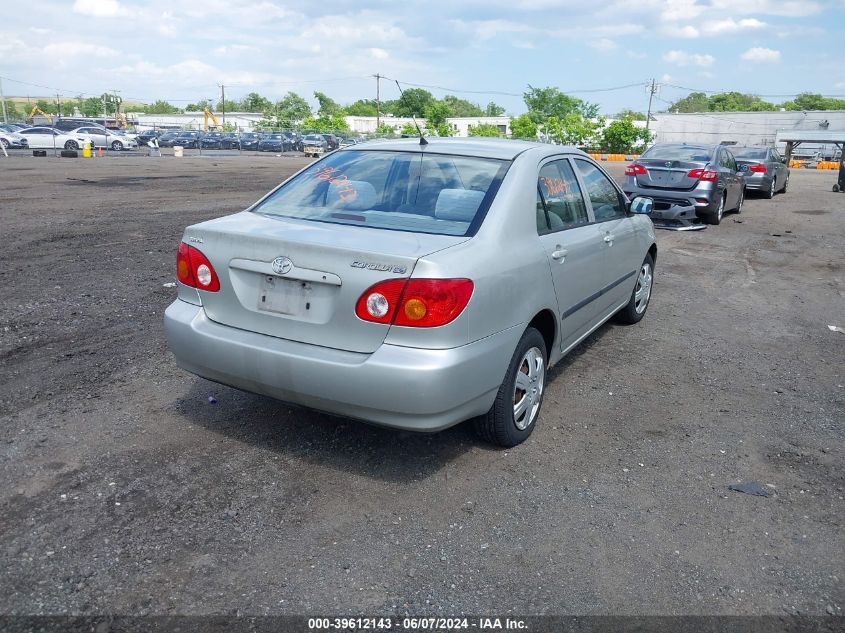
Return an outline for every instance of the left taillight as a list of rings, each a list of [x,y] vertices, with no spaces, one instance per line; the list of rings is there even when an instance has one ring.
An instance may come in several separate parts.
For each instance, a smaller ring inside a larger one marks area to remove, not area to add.
[[[179,246],[177,253],[177,277],[178,281],[188,286],[211,292],[217,292],[220,288],[219,279],[212,265],[208,259],[202,252],[183,242]]]
[[[366,321],[411,327],[435,327],[445,325],[457,318],[466,307],[473,293],[474,285],[470,279],[395,279],[377,283],[362,294],[356,303],[356,315]]]

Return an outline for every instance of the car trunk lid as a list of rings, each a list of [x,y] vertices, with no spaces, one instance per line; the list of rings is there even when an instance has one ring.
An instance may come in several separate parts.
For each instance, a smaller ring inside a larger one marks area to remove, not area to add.
[[[663,189],[688,190],[693,189],[699,183],[699,178],[689,176],[690,172],[696,169],[706,169],[708,165],[704,162],[698,162],[673,160],[641,158],[636,162],[644,167],[645,173],[637,174],[636,178],[638,186]]]
[[[219,293],[199,291],[207,316],[218,323],[285,339],[350,351],[367,353],[375,351],[382,344],[390,325],[362,321],[355,314],[356,301],[372,285],[385,279],[409,277],[420,257],[465,241],[466,237],[423,234],[334,224],[286,218],[273,218],[250,212],[244,212],[190,227],[185,232],[184,241],[203,252],[217,272],[221,286]]]

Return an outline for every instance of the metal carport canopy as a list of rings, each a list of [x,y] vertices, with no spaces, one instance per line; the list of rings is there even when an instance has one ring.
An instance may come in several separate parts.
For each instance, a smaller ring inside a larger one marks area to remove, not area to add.
[[[798,131],[778,131],[776,134],[776,143],[782,142],[786,143],[786,150],[785,155],[787,160],[791,159],[793,149],[805,142],[837,145],[843,152],[843,156],[845,156],[845,132],[831,132],[824,130],[814,131]]]

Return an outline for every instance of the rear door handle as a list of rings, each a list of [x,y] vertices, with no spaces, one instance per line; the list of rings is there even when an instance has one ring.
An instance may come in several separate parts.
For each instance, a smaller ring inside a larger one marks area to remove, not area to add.
[[[614,236],[611,234],[606,234],[603,239],[605,243],[612,244],[614,240]]]
[[[552,259],[560,261],[562,263],[568,253],[568,251],[559,247],[551,254]]]

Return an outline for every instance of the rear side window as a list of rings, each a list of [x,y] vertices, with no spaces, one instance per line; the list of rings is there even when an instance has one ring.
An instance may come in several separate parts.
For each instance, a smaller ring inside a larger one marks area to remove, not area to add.
[[[338,152],[315,164],[279,188],[252,211],[262,214],[324,222],[414,232],[462,236],[476,230],[509,167],[509,161],[461,156],[371,150]]]
[[[626,210],[622,202],[620,194],[605,174],[592,164],[583,160],[575,160],[576,164],[585,186],[586,192],[590,199],[596,222],[602,222],[626,217]]]
[[[568,160],[559,160],[548,163],[541,168],[538,180],[538,207],[537,220],[539,234],[545,234],[585,224],[589,222],[586,207],[582,193]]]

